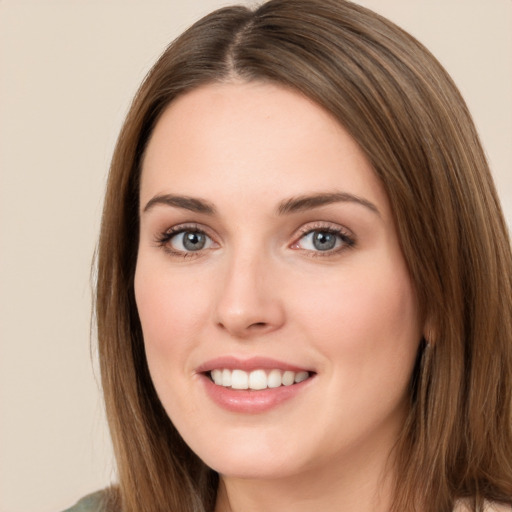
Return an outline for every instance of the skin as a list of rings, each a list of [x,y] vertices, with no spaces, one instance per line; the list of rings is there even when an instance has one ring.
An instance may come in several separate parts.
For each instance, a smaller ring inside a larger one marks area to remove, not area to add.
[[[297,93],[273,84],[232,82],[205,86],[180,97],[169,106],[157,124],[144,157],[140,192],[141,226],[135,289],[151,377],[168,415],[191,448],[222,476],[216,511],[387,511],[393,478],[392,464],[386,464],[407,412],[409,384],[422,332],[416,299],[400,247],[388,199],[368,160],[348,133],[327,111]],[[242,359],[261,355],[314,371],[314,375],[293,398],[267,411],[255,414],[226,411],[209,398],[196,368],[212,358],[229,355]],[[332,192],[344,194],[338,200],[285,213],[276,210],[292,198]],[[166,235],[170,228],[179,229],[202,230],[207,234],[205,247],[198,251],[185,251],[180,234]],[[168,194],[200,199],[216,210],[212,213],[190,210],[190,204],[165,204],[159,197]],[[333,250],[320,250],[312,242],[311,231],[341,231]]]

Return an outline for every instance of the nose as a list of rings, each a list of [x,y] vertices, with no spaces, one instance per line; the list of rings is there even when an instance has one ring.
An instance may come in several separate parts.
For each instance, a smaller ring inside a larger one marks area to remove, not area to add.
[[[225,271],[219,284],[220,288],[215,310],[215,321],[218,327],[228,332],[231,336],[241,339],[245,339],[269,333],[278,329],[284,324],[285,318],[284,306],[274,270],[271,262],[255,255],[256,256],[234,257],[227,262]]]

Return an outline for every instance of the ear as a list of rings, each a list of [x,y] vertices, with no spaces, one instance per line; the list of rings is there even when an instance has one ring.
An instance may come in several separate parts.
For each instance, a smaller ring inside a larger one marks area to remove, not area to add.
[[[430,317],[425,320],[423,331],[423,337],[427,344],[432,346],[436,343],[437,339],[437,334],[435,329],[434,328],[433,322],[431,317]]]

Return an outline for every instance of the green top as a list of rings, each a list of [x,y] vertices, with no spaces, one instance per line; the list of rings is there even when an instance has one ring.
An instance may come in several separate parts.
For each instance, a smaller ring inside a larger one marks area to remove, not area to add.
[[[103,503],[104,491],[100,491],[90,494],[81,499],[73,506],[62,512],[99,512],[103,511]]]
[[[70,508],[63,511],[64,512],[105,512],[104,503],[105,491],[100,491],[87,495]],[[484,508],[485,512],[512,512],[512,506],[502,504],[486,502]],[[458,500],[453,512],[470,512],[471,509],[467,500]]]

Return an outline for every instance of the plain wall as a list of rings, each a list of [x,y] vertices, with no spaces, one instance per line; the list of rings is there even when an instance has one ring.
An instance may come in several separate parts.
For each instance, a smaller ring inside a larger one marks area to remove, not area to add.
[[[112,457],[103,413],[94,348],[90,349],[90,271],[97,235],[106,173],[119,127],[140,81],[166,45],[198,17],[229,2],[213,0],[0,0],[0,417],[0,512],[59,512],[83,495],[106,485],[114,478]],[[359,0],[361,4],[378,11],[404,27],[429,47],[453,76],[470,106],[487,152],[510,226],[512,225],[512,0]]]

